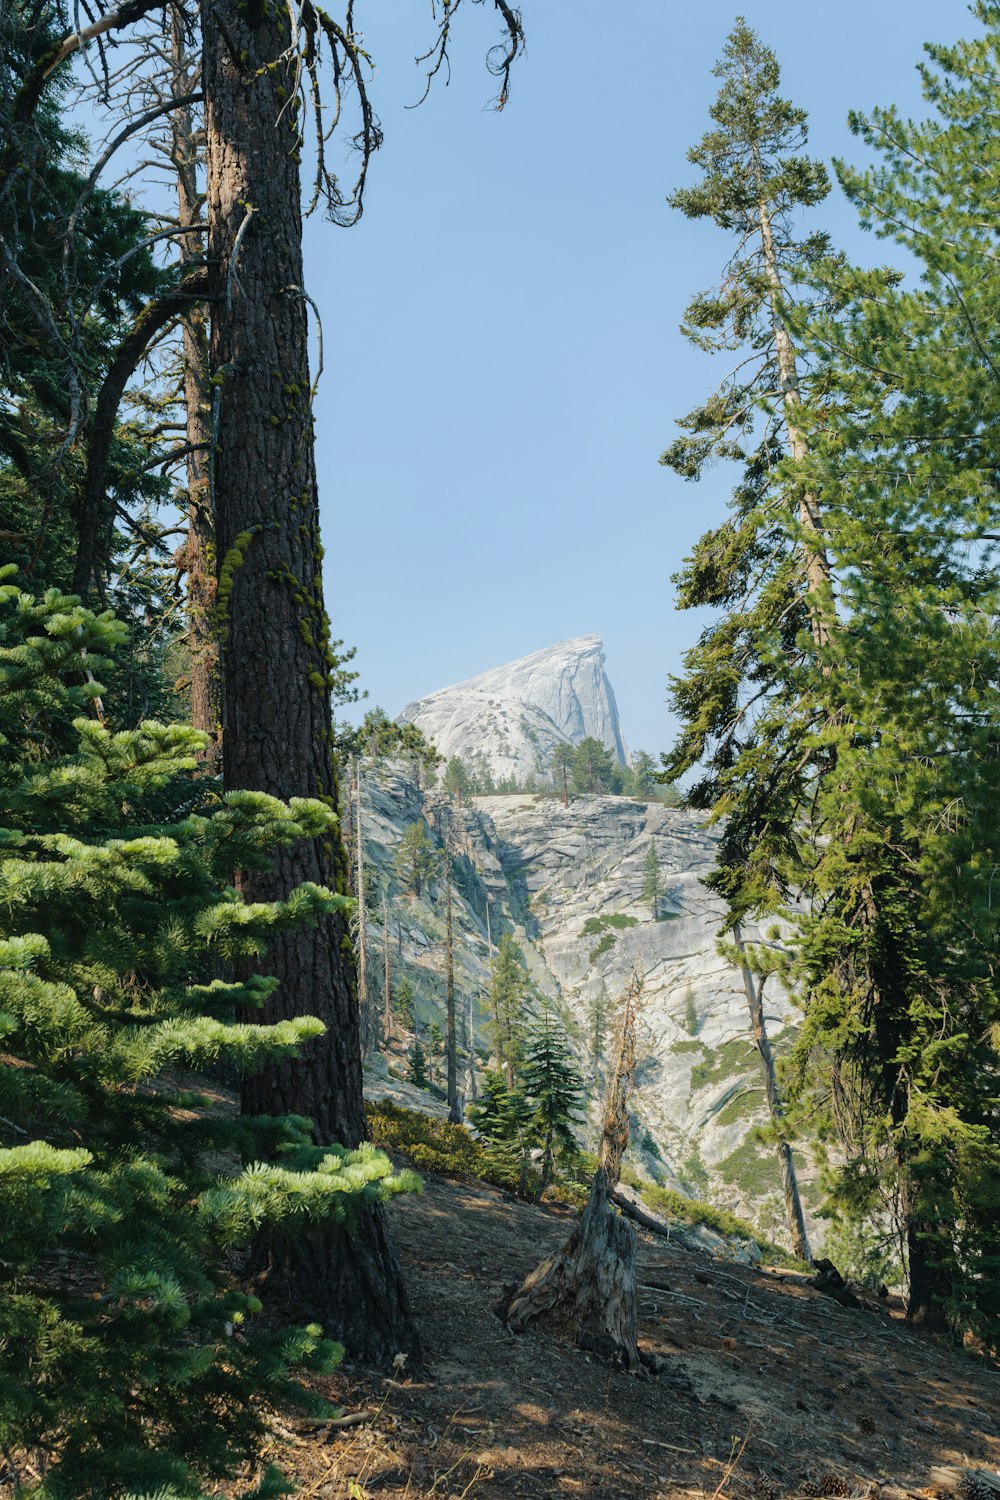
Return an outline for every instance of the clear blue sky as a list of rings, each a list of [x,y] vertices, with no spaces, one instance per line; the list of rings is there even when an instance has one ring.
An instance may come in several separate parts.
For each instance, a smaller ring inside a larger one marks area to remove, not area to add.
[[[314,217],[307,230],[307,279],[323,315],[327,364],[316,413],[329,605],[336,635],[353,644],[369,699],[395,713],[412,698],[574,634],[600,633],[629,744],[658,753],[672,737],[664,685],[698,630],[697,618],[674,611],[671,578],[695,537],[723,511],[726,475],[686,485],[656,462],[682,416],[724,371],[682,341],[677,324],[692,293],[713,283],[728,251],[723,233],[668,210],[665,194],[691,178],[685,151],[703,132],[717,83],[710,73],[736,12],[721,1],[639,0],[610,7],[592,0],[521,0],[528,50],[516,65],[510,102],[501,115],[483,108],[492,94],[483,59],[497,32],[491,3],[464,6],[457,24],[451,80],[414,111],[422,79],[412,60],[433,35],[428,5],[417,0],[365,0],[357,15],[380,71],[371,88],[387,139],[371,170],[366,213],[358,227],[344,232]],[[896,102],[908,113],[923,114],[916,69],[925,40],[949,41],[976,28],[959,0],[745,0],[742,12],[782,62],[785,91],[810,111],[812,153],[859,157],[845,122],[848,109]],[[879,262],[892,252],[860,232],[837,190],[822,212],[824,225],[851,254]]]

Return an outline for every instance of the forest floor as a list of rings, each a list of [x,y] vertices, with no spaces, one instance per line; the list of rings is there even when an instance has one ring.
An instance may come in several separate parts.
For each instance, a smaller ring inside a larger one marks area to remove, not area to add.
[[[372,1413],[371,1421],[333,1433],[301,1431],[275,1456],[297,1484],[301,1500],[509,1500],[513,1497],[638,1497],[690,1496],[705,1500],[761,1500],[806,1494],[855,1495],[880,1500],[929,1495],[932,1464],[1000,1469],[1000,1369],[907,1328],[893,1299],[850,1310],[810,1288],[804,1275],[715,1260],[651,1235],[640,1234],[640,1344],[665,1361],[659,1378],[631,1376],[551,1336],[510,1334],[493,1312],[503,1290],[518,1281],[568,1234],[574,1215],[569,1209],[528,1206],[488,1187],[430,1177],[422,1194],[396,1199],[390,1210],[423,1341],[426,1368],[385,1379],[344,1367],[320,1386],[346,1412]]]

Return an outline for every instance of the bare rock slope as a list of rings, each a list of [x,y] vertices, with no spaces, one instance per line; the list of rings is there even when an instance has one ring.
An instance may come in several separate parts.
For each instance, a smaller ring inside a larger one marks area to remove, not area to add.
[[[716,950],[724,907],[703,883],[713,864],[717,834],[696,814],[622,797],[579,797],[564,808],[559,796],[519,794],[476,798],[460,808],[445,792],[420,792],[400,766],[369,771],[364,784],[367,867],[371,881],[390,893],[390,944],[393,967],[414,985],[416,1023],[423,1036],[444,1018],[444,884],[430,880],[419,897],[402,890],[394,866],[395,848],[407,825],[419,820],[439,845],[447,827],[454,858],[457,987],[480,1071],[489,1053],[487,1007],[489,945],[507,931],[516,937],[539,991],[549,996],[564,1018],[597,1111],[610,1036],[611,1006],[637,963],[646,978],[635,1102],[635,1163],[668,1184],[752,1216],[761,1229],[783,1238],[779,1183],[771,1151],[752,1140],[751,1129],[766,1117],[740,976]],[[770,984],[764,995],[769,1028],[778,1053],[790,1037],[794,1010],[791,998]],[[642,892],[649,846],[656,849],[663,893],[656,915]]]

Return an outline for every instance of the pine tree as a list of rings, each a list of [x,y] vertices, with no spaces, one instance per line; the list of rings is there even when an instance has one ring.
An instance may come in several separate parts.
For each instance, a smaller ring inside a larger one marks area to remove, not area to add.
[[[54,590],[37,600],[17,591],[8,567],[0,576],[0,893],[6,917],[0,949],[0,1140],[0,1287],[0,1448],[29,1451],[43,1467],[47,1494],[112,1494],[166,1486],[186,1495],[241,1468],[266,1434],[259,1398],[298,1396],[293,1366],[331,1367],[339,1352],[316,1328],[255,1334],[256,1297],[241,1291],[235,1268],[252,1248],[327,1222],[354,1225],[366,1205],[408,1185],[371,1146],[352,1152],[311,1145],[308,1121],[297,1117],[231,1116],[184,1078],[223,1062],[244,1075],[292,1056],[323,1028],[310,1016],[268,1024],[233,1019],[233,1012],[260,1011],[275,987],[270,978],[218,978],[264,952],[275,933],[320,920],[344,899],[308,883],[267,904],[248,905],[231,883],[236,870],[268,865],[275,850],[329,833],[333,817],[323,803],[301,799],[285,804],[259,793],[231,793],[220,801],[195,772],[204,737],[189,727],[150,723],[117,734],[86,715],[101,687],[89,680],[125,633],[108,613],[97,617]],[[243,1158],[233,1175],[219,1175],[219,1154]]]
[[[583,1099],[583,1080],[573,1062],[564,1030],[558,1023],[549,1004],[544,1004],[540,1020],[527,1037],[523,1069],[523,1087],[531,1106],[531,1128],[542,1150],[542,1169],[536,1196],[539,1200],[551,1180],[555,1154],[576,1155],[577,1147],[572,1127],[580,1118]]]
[[[493,1017],[492,1038],[499,1065],[507,1078],[508,1088],[513,1090],[523,1051],[524,1023],[524,1009],[530,986],[522,952],[511,934],[503,934],[490,966],[491,970],[489,1001]]]
[[[817,692],[826,721],[811,755],[813,840],[794,976],[809,1002],[794,1057],[802,1108],[820,1116],[844,1163],[830,1172],[833,1208],[849,1224],[896,1236],[908,1274],[909,1317],[930,1326],[972,1328],[992,1343],[1000,1329],[1000,1194],[1000,1033],[1000,1001],[994,967],[1000,917],[990,882],[1000,857],[1000,665],[994,624],[1000,604],[996,436],[1000,402],[989,340],[1000,283],[993,246],[1000,6],[983,3],[973,8],[986,34],[951,48],[931,48],[921,74],[932,118],[916,124],[889,108],[851,122],[880,162],[867,172],[839,171],[865,225],[903,245],[920,267],[919,281],[858,270],[839,277],[840,309],[807,327],[822,395],[810,436],[809,483],[821,489],[836,524],[836,565],[848,629],[838,633]]]
[[[587,1013],[588,1041],[592,1073],[596,1073],[604,1058],[609,1012],[609,1000],[606,983],[602,978],[599,990],[590,1002]]]
[[[793,1162],[754,967],[771,961],[741,941],[741,919],[784,910],[801,883],[798,842],[818,767],[806,748],[809,731],[828,714],[816,690],[840,691],[828,661],[835,625],[827,526],[816,487],[806,476],[809,381],[793,337],[794,320],[821,298],[815,287],[820,268],[828,280],[838,267],[824,235],[800,236],[795,220],[830,192],[826,168],[800,153],[807,139],[806,112],[779,95],[780,73],[775,56],[740,18],[715,72],[722,85],[710,111],[714,125],[688,155],[702,175],[697,185],[674,193],[669,201],[691,218],[709,218],[737,243],[719,291],[697,295],[687,310],[683,331],[698,348],[738,354],[737,368],[680,425],[686,431],[660,459],[687,479],[699,478],[708,464],[721,458],[743,466],[727,522],[702,537],[678,579],[682,607],[713,605],[721,612],[685,659],[686,674],[672,683],[672,698],[682,720],[681,737],[665,762],[667,780],[700,765],[703,774],[688,800],[726,817],[711,885],[728,900],[727,926],[736,942],[725,950],[741,969],[770,1106],[793,1240],[799,1254],[808,1254]]]
[[[622,774],[610,751],[596,738],[588,736],[577,745],[573,753],[571,773],[574,792],[582,794],[618,794],[622,788]]]
[[[404,973],[396,988],[395,1005],[395,1015],[405,1029],[412,1029],[414,1021],[413,1003],[414,1001],[413,990],[409,980]]]
[[[396,872],[405,889],[417,897],[421,896],[424,885],[433,875],[435,868],[435,851],[423,822],[418,820],[407,825],[397,847],[395,859]]]
[[[454,951],[452,873],[450,829],[445,839],[442,861],[444,873],[446,906],[445,939],[446,944],[445,971],[446,1030],[445,1037],[446,1072],[446,1090],[449,1109],[449,1122],[456,1124],[462,1123],[463,1113],[463,1102],[458,1091],[458,1020],[456,1006]]]
[[[996,382],[983,338],[997,292],[987,226],[999,8],[984,4],[976,12],[989,29],[987,40],[932,51],[923,81],[937,118],[916,126],[887,111],[854,122],[886,164],[842,179],[867,223],[902,240],[923,265],[920,285],[907,290],[895,272],[857,271],[811,250],[792,261],[778,310],[808,374],[790,405],[776,350],[774,368],[787,440],[771,452],[733,451],[746,464],[733,522],[702,540],[684,579],[684,602],[721,604],[726,614],[705,634],[675,692],[686,726],[670,770],[707,761],[693,800],[727,815],[715,885],[728,899],[734,937],[746,913],[782,912],[791,926],[790,955],[747,944],[747,964],[761,980],[774,970],[803,998],[804,1018],[787,1073],[796,1118],[814,1122],[833,1146],[828,1209],[867,1233],[895,1236],[907,1267],[910,1318],[934,1326],[965,1326],[995,1338],[1000,1237],[997,1232],[997,990],[992,974],[998,924],[986,873],[998,862],[997,650],[991,623],[1000,607],[995,470]],[[708,423],[701,455],[692,436],[692,471],[726,442],[722,423]],[[777,163],[770,180],[809,184],[809,172]],[[817,291],[796,299],[794,277],[814,279]],[[772,408],[763,389],[753,399],[768,418]],[[836,578],[838,625],[829,581]]]
[[[469,773],[463,761],[458,757],[451,757],[447,762],[441,783],[443,789],[456,797],[458,808],[462,807],[463,795],[470,793],[471,783]]]
[[[418,1088],[429,1088],[430,1080],[428,1074],[424,1051],[419,1038],[415,1038],[408,1055],[409,1064],[408,1071],[408,1080]]]
[[[574,762],[574,747],[568,743],[559,743],[553,749],[550,760],[550,767],[559,784],[561,782],[564,807],[568,806],[569,798],[569,776],[572,770]]]
[[[662,788],[658,785],[656,765],[652,756],[642,749],[632,753],[631,763],[624,775],[623,789],[627,795],[640,799],[657,799],[662,796]]]
[[[469,1109],[470,1121],[486,1145],[487,1158],[493,1174],[523,1197],[527,1196],[530,1142],[531,1106],[521,1088],[510,1088],[500,1068],[485,1071],[480,1097]]]
[[[662,883],[659,859],[655,842],[651,838],[644,863],[642,898],[649,902],[653,920],[658,922],[660,914],[660,904],[662,897]]]

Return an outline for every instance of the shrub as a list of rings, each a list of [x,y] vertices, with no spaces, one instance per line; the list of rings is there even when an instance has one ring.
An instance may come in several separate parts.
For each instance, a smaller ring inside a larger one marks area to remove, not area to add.
[[[587,918],[581,930],[581,936],[594,936],[611,931],[627,930],[638,925],[638,919],[628,914],[615,913],[596,917]]]

